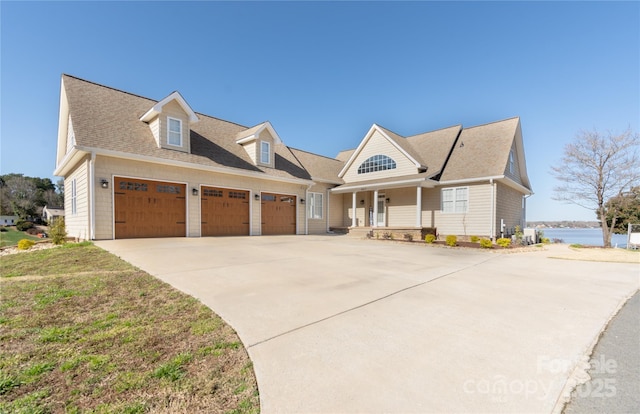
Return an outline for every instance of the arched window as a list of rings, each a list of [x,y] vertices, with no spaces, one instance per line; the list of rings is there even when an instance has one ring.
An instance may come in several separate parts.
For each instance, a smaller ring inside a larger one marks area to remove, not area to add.
[[[384,155],[375,155],[365,160],[359,167],[357,171],[358,174],[362,174],[367,173],[378,171],[382,171],[396,168],[396,162],[388,156]]]

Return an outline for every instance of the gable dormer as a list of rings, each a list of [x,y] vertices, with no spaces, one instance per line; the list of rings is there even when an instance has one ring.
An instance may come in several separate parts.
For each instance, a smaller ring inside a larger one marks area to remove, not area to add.
[[[198,117],[180,94],[176,91],[157,103],[142,116],[140,120],[148,124],[159,148],[165,148],[190,153],[190,133],[191,125],[199,121]]]
[[[265,122],[248,129],[237,134],[236,139],[236,143],[241,144],[253,162],[255,166],[275,167],[275,145],[283,143],[269,122]]]

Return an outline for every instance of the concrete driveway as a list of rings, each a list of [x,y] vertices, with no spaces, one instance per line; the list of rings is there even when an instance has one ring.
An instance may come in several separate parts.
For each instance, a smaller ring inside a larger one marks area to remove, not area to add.
[[[105,241],[96,244],[204,302],[236,329],[254,362],[263,413],[444,412],[557,412],[568,378],[580,376],[589,353],[603,327],[624,301],[640,287],[639,264],[603,263],[552,259],[553,250],[508,254],[389,242],[358,240],[342,236],[278,236],[270,237],[153,239]]]

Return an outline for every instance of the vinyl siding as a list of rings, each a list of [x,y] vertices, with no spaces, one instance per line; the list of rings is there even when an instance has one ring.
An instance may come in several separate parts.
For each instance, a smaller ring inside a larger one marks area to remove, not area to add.
[[[414,174],[418,172],[416,166],[396,147],[378,131],[375,131],[359,154],[357,156],[343,177],[345,182],[353,182],[400,176]],[[396,169],[373,172],[362,174],[357,174],[358,167],[366,160],[370,157],[378,154],[385,155],[396,161]]]
[[[257,146],[255,141],[252,141],[252,142],[244,144],[243,143],[243,147],[255,165],[257,162],[257,154],[256,150]]]
[[[69,153],[75,144],[75,135],[72,123],[72,119],[69,115],[68,122],[67,132],[66,149],[66,153]]]
[[[160,146],[161,148],[160,129],[160,117],[156,117],[151,121],[149,122],[149,126],[159,148]]]
[[[497,195],[496,206],[496,227],[498,235],[500,234],[500,224],[502,219],[507,229],[512,229],[518,225],[523,226],[522,219],[522,199],[523,195],[518,191],[501,183],[497,183],[497,187],[496,191]]]
[[[328,191],[329,186],[322,184],[316,184],[310,188],[305,197],[306,202],[304,206],[306,209],[307,214],[310,207],[310,201],[309,193],[318,193],[322,194],[323,203],[322,208],[322,219],[315,219],[309,218],[308,221],[307,227],[308,234],[323,234],[327,233],[330,210],[328,214],[327,207],[329,203],[328,198]]]
[[[76,168],[69,173],[64,179],[65,187],[65,223],[68,236],[82,240],[86,240],[90,239],[89,224],[89,159],[87,157],[77,164]],[[76,179],[76,214],[72,214],[72,186],[71,182]]]
[[[331,194],[329,191],[328,195],[329,203],[328,223],[329,227],[340,227],[345,226],[344,221],[344,207],[346,196],[345,194]]]
[[[368,209],[371,204],[370,201],[371,195],[367,192],[360,192],[356,194],[356,209],[355,213],[356,219],[356,226],[361,227],[370,225],[368,218]],[[350,227],[352,224],[352,193],[343,194],[344,199],[343,210],[343,226]],[[366,201],[364,205],[359,202],[362,200]]]
[[[98,156],[96,160],[95,171],[96,182],[105,177],[110,183],[109,189],[96,188],[96,239],[113,239],[113,176],[121,176],[181,183],[186,183],[187,187],[186,205],[187,211],[187,237],[199,237],[201,233],[200,196],[192,196],[191,191],[193,187],[199,189],[201,185],[244,190],[250,191],[250,231],[252,235],[259,235],[261,231],[261,202],[254,199],[254,195],[263,192],[270,192],[297,196],[298,200],[306,197],[307,186],[218,173],[209,172],[146,162],[126,160],[117,158]],[[296,220],[297,226],[297,234],[304,234],[305,228],[306,206],[298,203]]]
[[[385,197],[389,198],[390,202],[386,203],[387,213],[387,225],[390,227],[412,227],[416,226],[416,187],[411,188],[405,188],[393,189],[384,191]]]
[[[272,167],[274,166],[274,146],[275,146],[273,137],[266,128],[260,133],[255,149],[256,153],[255,158],[257,164]],[[261,142],[269,142],[269,149],[270,153],[269,158],[269,163],[261,163]]]
[[[441,209],[441,193],[442,188],[456,188],[454,187],[444,187],[438,188],[435,197],[432,191],[427,192],[430,197],[426,200],[423,199],[423,210],[425,206],[428,211],[427,216],[432,210],[434,215],[435,226],[440,235],[446,235],[469,236],[473,235],[480,236],[489,237],[491,232],[491,210],[492,206],[491,195],[491,185],[488,183],[484,184],[464,185],[455,187],[469,187],[467,213],[443,213]],[[423,226],[427,226],[428,221],[423,221]],[[436,205],[437,202],[437,210],[433,210]]]

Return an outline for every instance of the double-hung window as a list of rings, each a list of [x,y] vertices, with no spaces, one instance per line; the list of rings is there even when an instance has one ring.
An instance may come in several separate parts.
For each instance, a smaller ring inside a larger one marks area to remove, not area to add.
[[[260,144],[260,162],[264,164],[270,164],[270,144],[269,142],[261,141]]]
[[[442,213],[467,213],[468,209],[468,187],[460,187],[456,188],[448,188],[442,189]]]
[[[167,128],[168,131],[167,136],[167,144],[174,146],[182,146],[182,120],[168,117],[167,122],[168,127]]]
[[[309,193],[308,201],[309,211],[309,219],[323,219],[323,193]]]

